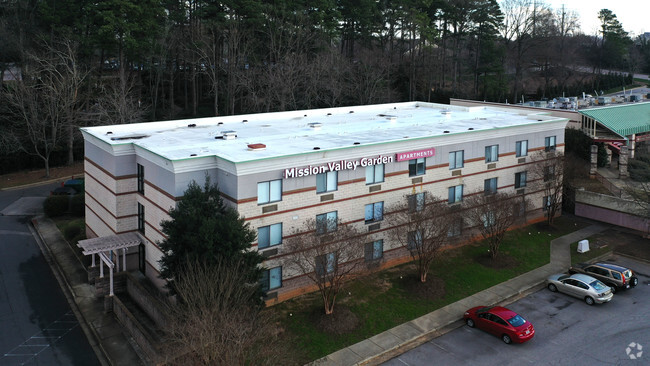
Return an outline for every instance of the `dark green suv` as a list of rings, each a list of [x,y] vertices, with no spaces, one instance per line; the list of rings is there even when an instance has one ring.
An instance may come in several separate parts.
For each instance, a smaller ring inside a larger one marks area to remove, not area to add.
[[[618,290],[628,289],[634,287],[638,284],[638,279],[632,270],[615,264],[601,262],[592,264],[581,263],[574,267],[569,267],[569,273],[582,273],[591,276],[600,280],[612,288],[612,292],[616,292]]]

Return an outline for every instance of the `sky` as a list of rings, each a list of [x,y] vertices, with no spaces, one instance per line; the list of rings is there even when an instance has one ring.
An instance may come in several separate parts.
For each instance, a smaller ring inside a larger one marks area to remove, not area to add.
[[[628,32],[633,38],[646,32],[650,32],[650,3],[646,2],[648,0],[542,0],[554,9],[561,9],[563,3],[567,11],[574,11],[578,14],[582,31],[588,35],[594,35],[598,31],[600,22],[598,18],[598,12],[602,9],[609,9],[616,15],[624,30]]]

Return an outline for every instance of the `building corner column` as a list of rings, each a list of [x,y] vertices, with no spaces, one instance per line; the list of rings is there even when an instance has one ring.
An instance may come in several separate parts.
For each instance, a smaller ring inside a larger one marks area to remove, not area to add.
[[[597,170],[598,152],[598,146],[596,145],[591,145],[590,162],[590,171],[589,175],[591,179],[595,179],[596,177]]]

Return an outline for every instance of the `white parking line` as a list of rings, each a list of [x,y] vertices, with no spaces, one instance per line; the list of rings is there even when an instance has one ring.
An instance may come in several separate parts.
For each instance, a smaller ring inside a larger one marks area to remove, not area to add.
[[[67,312],[67,313],[48,325],[48,326],[8,352],[4,354],[2,358],[9,358],[28,357],[19,364],[24,365],[29,362],[38,355],[79,325],[78,321],[62,320],[60,319],[69,318],[75,315],[71,312]],[[48,335],[47,333],[61,333],[58,335]],[[50,340],[52,341],[43,343],[43,340]],[[34,343],[30,343],[31,340],[38,341]]]

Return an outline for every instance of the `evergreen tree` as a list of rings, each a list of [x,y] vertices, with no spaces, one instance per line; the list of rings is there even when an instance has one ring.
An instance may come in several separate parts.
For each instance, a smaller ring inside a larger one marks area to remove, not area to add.
[[[256,238],[255,234],[234,209],[225,206],[216,185],[212,185],[207,175],[204,186],[200,187],[195,181],[190,182],[182,200],[170,212],[171,220],[161,222],[162,231],[167,238],[158,244],[164,254],[160,261],[161,267],[161,277],[169,281],[167,287],[174,293],[174,280],[183,276],[185,264],[194,260],[210,265],[218,262],[233,263],[240,262],[245,274],[246,283],[257,283],[261,275],[261,270],[259,266],[263,259],[258,252],[249,250],[251,244]],[[259,291],[254,297],[259,299]]]

